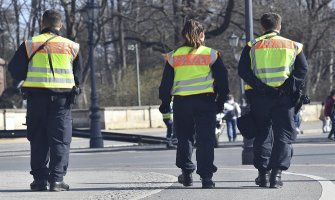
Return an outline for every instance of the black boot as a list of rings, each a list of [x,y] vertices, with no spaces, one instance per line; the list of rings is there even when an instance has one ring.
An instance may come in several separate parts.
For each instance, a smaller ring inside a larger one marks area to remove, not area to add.
[[[269,187],[269,179],[270,173],[269,171],[265,171],[263,172],[259,171],[258,173],[258,177],[255,180],[255,184],[259,186],[260,187]]]
[[[178,182],[184,185],[185,186],[192,186],[193,184],[193,180],[192,173],[186,172],[183,171],[181,175],[178,176]]]
[[[48,190],[57,192],[64,191],[68,191],[69,189],[69,185],[62,181],[63,182],[50,182],[50,189]]]
[[[283,186],[283,182],[281,180],[281,176],[282,170],[278,169],[272,169],[270,176],[270,180],[269,178],[270,184],[270,188],[281,188]]]
[[[47,190],[47,181],[45,180],[34,180],[30,185],[31,190],[34,191],[43,191]]]
[[[202,184],[202,188],[204,189],[208,189],[215,188],[215,184],[212,180],[211,178],[203,178],[202,180],[201,178]]]

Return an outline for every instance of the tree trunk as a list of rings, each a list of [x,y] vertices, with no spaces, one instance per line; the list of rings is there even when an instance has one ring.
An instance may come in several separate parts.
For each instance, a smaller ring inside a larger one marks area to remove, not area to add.
[[[16,27],[16,46],[19,47],[20,45],[20,6],[18,5],[18,1],[16,0],[11,1],[13,2],[14,10],[15,17]]]
[[[65,19],[66,33],[66,37],[71,40],[75,40],[75,25],[74,27],[75,21],[76,3],[76,0],[71,0],[70,4],[69,2],[68,4],[67,1],[63,0],[61,0],[61,4],[64,10],[65,14]]]
[[[181,40],[181,31],[182,25],[181,12],[180,12],[182,5],[182,0],[173,0],[173,10],[174,18],[173,16],[174,22],[174,42],[175,46],[182,45],[180,44]]]
[[[29,19],[29,23],[27,24],[31,25],[32,26],[28,26],[28,37],[33,37],[35,33],[35,29],[36,23],[38,19],[38,8],[40,4],[40,1],[36,0],[32,0],[31,5],[31,13]]]
[[[122,0],[118,0],[118,4],[117,7],[119,14],[119,18],[118,16],[119,22],[119,44],[121,59],[121,63],[122,69],[126,69],[127,64],[126,63],[126,54],[125,41],[124,36],[125,38],[124,25],[124,21],[122,15]]]
[[[316,90],[318,87],[321,75],[321,70],[315,70],[317,71],[314,76],[315,77],[315,81],[314,82],[311,86],[311,94],[315,94]],[[322,68],[323,64],[322,59],[316,59],[316,66],[321,66]],[[323,52],[319,52],[316,56],[321,58],[323,54],[321,53]]]
[[[329,91],[330,91],[334,88],[333,84],[334,78],[334,51],[331,51],[330,56],[329,71]]]

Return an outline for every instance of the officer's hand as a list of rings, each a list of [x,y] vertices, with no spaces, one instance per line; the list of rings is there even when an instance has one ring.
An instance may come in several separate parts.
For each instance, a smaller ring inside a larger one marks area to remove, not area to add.
[[[165,102],[161,102],[163,103],[159,106],[159,111],[163,114],[165,114],[171,112],[170,103]]]

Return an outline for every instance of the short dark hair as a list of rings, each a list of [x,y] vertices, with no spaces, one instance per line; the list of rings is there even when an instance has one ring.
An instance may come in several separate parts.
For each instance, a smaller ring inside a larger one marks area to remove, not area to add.
[[[281,24],[281,16],[279,14],[271,12],[263,14],[260,20],[261,24],[265,31],[269,31],[277,29],[279,29]]]
[[[54,10],[46,10],[43,15],[42,18],[42,23],[44,27],[55,28],[53,27],[58,27],[62,21],[61,16],[62,15],[58,12]]]

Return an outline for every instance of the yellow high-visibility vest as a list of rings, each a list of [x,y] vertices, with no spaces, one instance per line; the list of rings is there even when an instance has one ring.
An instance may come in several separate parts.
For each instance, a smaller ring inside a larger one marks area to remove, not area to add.
[[[216,61],[217,57],[217,51],[208,47],[201,46],[197,49],[193,49],[192,47],[184,46],[167,54],[166,53],[166,58],[169,63],[174,69],[175,74],[173,87],[171,93],[173,95],[185,96],[206,93],[214,93],[213,84],[214,81],[211,70],[211,65]]]
[[[73,62],[78,54],[80,45],[66,38],[59,36],[47,42],[46,46],[41,50],[36,53],[30,61],[28,66],[27,77],[25,81],[22,86],[28,88],[50,88],[71,89],[75,85],[73,71]],[[25,45],[28,58],[46,41],[55,35],[49,33],[45,33],[37,36],[33,37],[29,40],[25,41]],[[50,53],[54,74],[51,72],[48,56],[48,52]]]
[[[259,37],[252,41],[248,42],[248,45],[251,47],[250,52],[251,66],[252,70],[256,77],[266,84],[272,87],[277,87],[281,86],[290,75],[293,69],[296,56],[302,51],[303,45],[299,43],[285,38],[277,35],[277,33],[270,33]],[[251,85],[245,85],[245,90],[252,89]]]
[[[168,113],[162,114],[163,119],[172,119],[173,114],[170,112]]]

